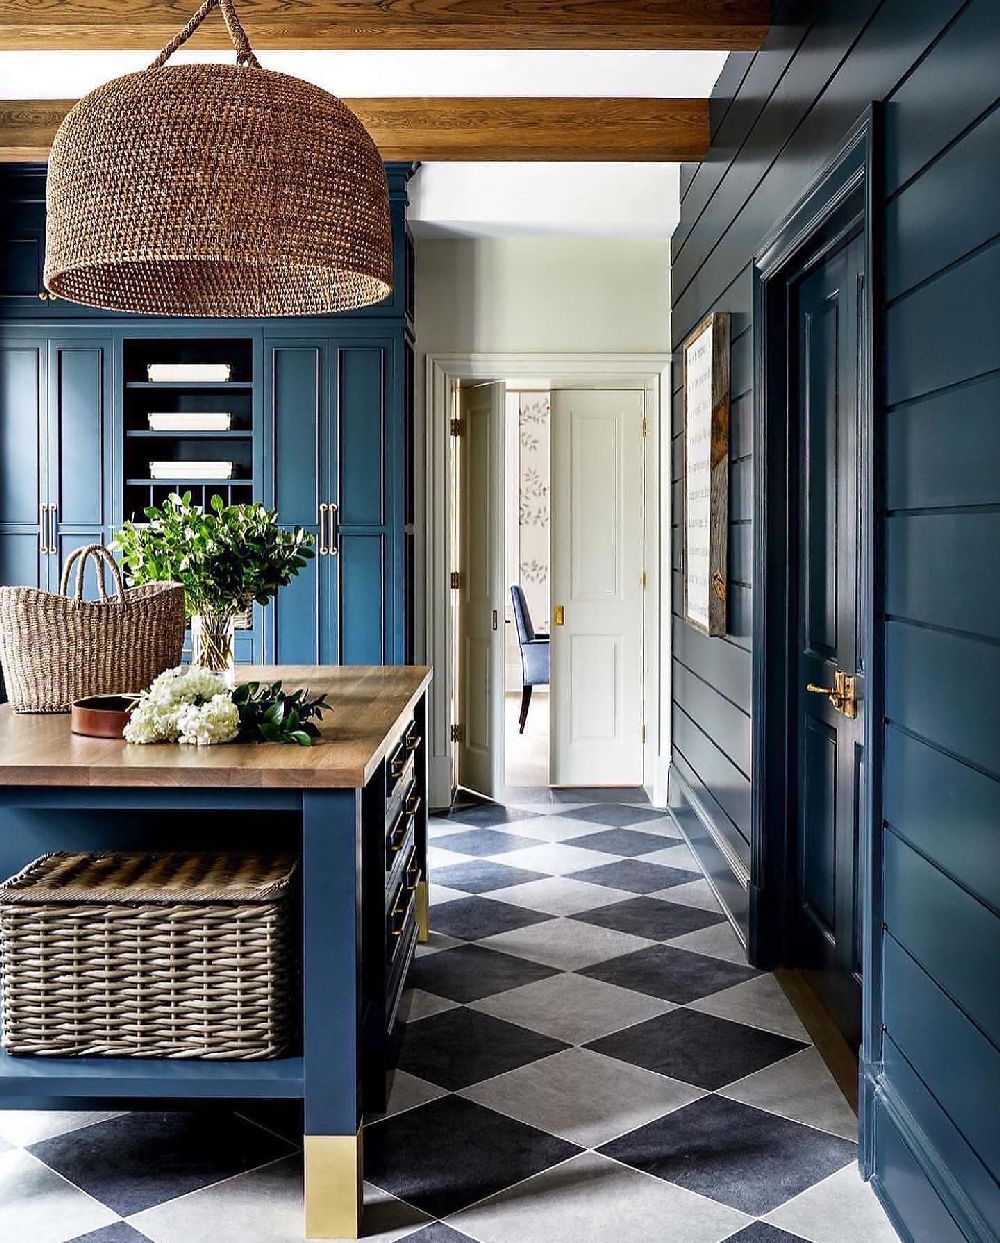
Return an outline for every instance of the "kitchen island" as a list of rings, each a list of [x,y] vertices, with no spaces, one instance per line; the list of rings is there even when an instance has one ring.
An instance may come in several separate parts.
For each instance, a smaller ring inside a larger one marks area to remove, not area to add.
[[[0,880],[49,851],[111,850],[293,850],[301,854],[301,1037],[288,1056],[258,1061],[138,1058],[12,1056],[0,1053],[0,1108],[97,1108],[97,1101],[126,1106],[163,1101],[301,1099],[304,1106],[305,1236],[312,1238],[353,1238],[360,1234],[363,1114],[384,1106],[386,1046],[416,941],[427,936],[426,807],[426,692],[432,674],[424,667],[281,666],[240,669],[240,680],[282,681],[287,690],[304,687],[330,701],[316,746],[238,743],[198,748],[168,744],[144,745],[74,736],[67,715],[18,715],[0,706]]]

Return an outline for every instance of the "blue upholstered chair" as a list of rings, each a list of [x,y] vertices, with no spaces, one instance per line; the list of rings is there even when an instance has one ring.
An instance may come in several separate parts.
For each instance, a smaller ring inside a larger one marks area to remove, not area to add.
[[[510,588],[522,662],[522,698],[519,722],[519,732],[523,734],[526,722],[533,686],[550,684],[550,640],[548,634],[536,634],[529,613],[523,590],[518,584]]]

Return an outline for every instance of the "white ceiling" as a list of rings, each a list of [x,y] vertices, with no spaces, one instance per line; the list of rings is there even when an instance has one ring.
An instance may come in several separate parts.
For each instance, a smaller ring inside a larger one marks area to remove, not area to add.
[[[343,97],[563,96],[568,97],[709,97],[727,55],[723,52],[497,51],[267,51],[259,54],[264,67],[296,75]],[[433,163],[422,166],[411,184],[411,224],[417,236],[596,236],[634,238],[670,237],[679,214],[678,167],[670,164],[512,163]],[[156,54],[149,52],[94,51],[0,52],[0,99],[76,98],[112,77],[145,68]],[[220,52],[179,52],[175,60],[208,61],[220,59]]]

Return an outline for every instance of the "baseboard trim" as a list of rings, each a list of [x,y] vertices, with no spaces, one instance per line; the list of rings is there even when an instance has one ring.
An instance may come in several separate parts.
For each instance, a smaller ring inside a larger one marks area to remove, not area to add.
[[[902,1239],[907,1243],[913,1238],[898,1205],[889,1200],[879,1176],[879,1157],[877,1131],[877,1116],[880,1109],[896,1132],[913,1161],[963,1238],[968,1243],[996,1243],[996,1234],[970,1199],[943,1159],[928,1135],[884,1076],[868,1078],[869,1068],[865,1067],[866,1079],[865,1092],[871,1096],[874,1138],[874,1170],[871,1183]]]
[[[668,779],[669,813],[692,851],[708,882],[742,945],[747,948],[749,912],[748,876],[744,880],[745,869],[713,824],[703,804],[675,764],[671,764]]]
[[[450,758],[446,755],[440,756],[431,755],[428,759],[428,802],[430,810],[435,811],[449,809],[452,800],[451,769]]]

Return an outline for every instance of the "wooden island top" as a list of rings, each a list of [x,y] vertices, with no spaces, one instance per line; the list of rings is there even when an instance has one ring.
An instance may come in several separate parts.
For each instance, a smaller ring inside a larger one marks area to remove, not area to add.
[[[9,705],[0,706],[0,786],[58,786],[92,787],[125,786],[360,789],[397,740],[432,675],[427,666],[287,666],[240,666],[237,671],[237,681],[281,681],[287,691],[307,687],[313,695],[325,694],[331,707],[318,723],[322,735],[312,747],[266,743],[232,743],[202,747],[172,744],[130,744],[123,741],[83,737],[71,733],[69,714],[15,714]]]

